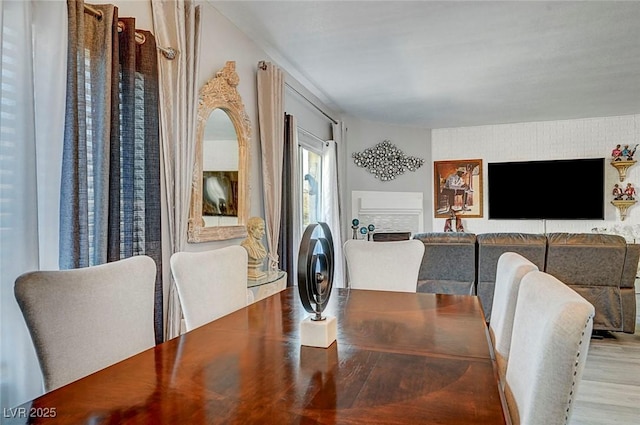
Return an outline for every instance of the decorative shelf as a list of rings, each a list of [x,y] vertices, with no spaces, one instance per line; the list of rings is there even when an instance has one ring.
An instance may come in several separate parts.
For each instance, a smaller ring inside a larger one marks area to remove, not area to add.
[[[621,221],[624,221],[626,217],[628,208],[634,205],[637,201],[638,200],[612,200],[611,202],[615,207],[619,209],[620,214],[621,218]]]
[[[617,161],[613,160],[615,161],[611,161],[611,165],[615,167],[618,170],[620,183],[621,182],[625,181],[627,169],[632,166],[638,161],[634,160],[625,160]]]

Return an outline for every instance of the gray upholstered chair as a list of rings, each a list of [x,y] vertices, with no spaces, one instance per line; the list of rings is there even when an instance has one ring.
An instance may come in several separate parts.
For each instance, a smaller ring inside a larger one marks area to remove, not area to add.
[[[563,425],[569,423],[576,395],[587,357],[593,325],[594,307],[577,293],[556,278],[544,272],[531,271],[522,278],[514,318],[512,338],[506,373],[505,395],[513,425]]]
[[[344,252],[346,259],[349,276],[349,288],[358,289],[383,290],[405,292],[416,292],[418,272],[424,251],[424,246],[421,242],[416,240],[385,242],[372,242],[360,240],[347,240],[344,245]]]
[[[154,308],[154,290],[157,266],[152,258],[143,255],[101,265],[71,270],[29,272],[18,277],[15,283],[15,295],[29,329],[43,374],[46,391],[53,390],[134,355],[155,345],[153,316]]]
[[[477,294],[481,301],[485,314],[485,318],[490,321],[498,258],[505,252],[514,252],[519,254],[526,258],[536,265],[539,270],[544,270],[547,244],[547,238],[542,234],[508,233],[488,233],[477,235],[478,251]]]
[[[246,306],[249,298],[247,286],[247,276],[248,258],[247,251],[238,245],[202,252],[179,252],[172,255],[170,260],[171,270],[175,280],[184,317],[186,332],[194,329]]]
[[[489,325],[489,332],[493,345],[500,378],[504,382],[511,341],[513,325],[513,321],[521,279],[529,272],[538,270],[537,266],[519,254],[511,252],[506,252],[499,257],[495,280],[495,288],[493,300],[491,321]]]
[[[417,234],[413,238],[424,243],[425,250],[418,277],[418,292],[469,295],[473,295],[477,292],[475,288],[476,274],[476,235],[472,233],[433,232]]]

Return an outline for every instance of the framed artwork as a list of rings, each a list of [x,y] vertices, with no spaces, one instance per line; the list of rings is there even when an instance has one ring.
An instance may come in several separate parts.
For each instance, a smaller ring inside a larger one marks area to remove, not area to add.
[[[450,218],[452,213],[465,218],[483,218],[483,176],[481,159],[462,159],[464,160],[434,161],[434,217],[439,218]]]

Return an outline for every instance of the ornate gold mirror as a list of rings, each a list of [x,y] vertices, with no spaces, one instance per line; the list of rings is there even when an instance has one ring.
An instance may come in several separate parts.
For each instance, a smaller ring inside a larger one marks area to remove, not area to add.
[[[248,149],[251,130],[250,122],[237,89],[239,78],[235,70],[235,61],[228,61],[223,69],[204,85],[199,95],[197,134],[188,234],[188,242],[203,242],[246,237],[246,226],[249,208],[248,177],[249,170],[248,159]]]

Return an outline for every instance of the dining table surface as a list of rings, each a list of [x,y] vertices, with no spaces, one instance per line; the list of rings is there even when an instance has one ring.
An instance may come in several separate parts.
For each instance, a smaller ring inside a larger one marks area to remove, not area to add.
[[[481,304],[476,296],[394,292],[334,288],[324,315],[336,317],[338,339],[327,348],[303,346],[300,342],[300,323],[309,316],[301,304],[297,287],[290,287],[278,293],[14,408],[3,419],[12,424],[279,424],[365,424],[369,425],[422,424],[510,424]]]

